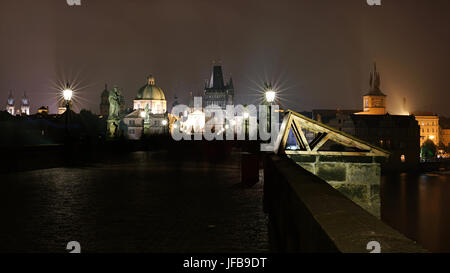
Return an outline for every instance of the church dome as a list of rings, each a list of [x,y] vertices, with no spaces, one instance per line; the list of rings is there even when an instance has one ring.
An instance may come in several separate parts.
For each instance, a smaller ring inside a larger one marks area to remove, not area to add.
[[[153,76],[149,76],[147,79],[147,84],[141,88],[139,90],[136,97],[137,100],[165,100],[165,96],[163,90],[157,86],[155,84],[155,80]]]

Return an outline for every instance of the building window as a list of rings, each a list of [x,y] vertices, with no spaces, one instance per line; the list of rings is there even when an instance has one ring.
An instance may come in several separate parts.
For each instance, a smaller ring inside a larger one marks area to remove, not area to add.
[[[134,126],[135,124],[135,120],[130,120],[129,123],[129,125]]]

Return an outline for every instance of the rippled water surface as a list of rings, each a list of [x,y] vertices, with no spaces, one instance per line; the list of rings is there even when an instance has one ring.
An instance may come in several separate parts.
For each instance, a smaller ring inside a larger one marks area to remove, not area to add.
[[[450,252],[450,172],[435,172],[437,173],[417,174],[406,174],[394,175],[383,177],[382,186],[382,216],[383,220],[410,238],[416,240],[424,247],[433,252]]]

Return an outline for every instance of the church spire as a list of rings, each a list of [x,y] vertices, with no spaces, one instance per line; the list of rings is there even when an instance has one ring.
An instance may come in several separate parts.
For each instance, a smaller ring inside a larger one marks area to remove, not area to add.
[[[29,100],[26,94],[26,91],[24,91],[24,94],[22,100],[22,106],[28,106],[29,104]]]
[[[231,76],[229,82],[228,87],[231,89],[235,88],[234,87],[233,80]]]
[[[222,68],[220,65],[214,65],[209,84],[209,88],[214,89],[222,89],[224,88],[224,84]]]
[[[13,94],[11,89],[9,95],[7,102],[8,106],[14,106],[14,99]]]
[[[375,91],[380,90],[381,79],[380,76],[379,72],[377,70],[377,65],[375,61],[374,63],[373,70],[370,75],[370,82],[369,82],[371,90]]]

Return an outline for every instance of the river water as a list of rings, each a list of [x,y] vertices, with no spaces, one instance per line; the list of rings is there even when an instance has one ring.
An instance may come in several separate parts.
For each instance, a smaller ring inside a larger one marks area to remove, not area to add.
[[[399,174],[386,176],[382,177],[381,188],[381,203],[382,220],[408,237],[416,241],[427,249],[433,252],[450,252],[450,215],[449,211],[450,207],[450,172],[434,172],[436,173],[414,174]]]

